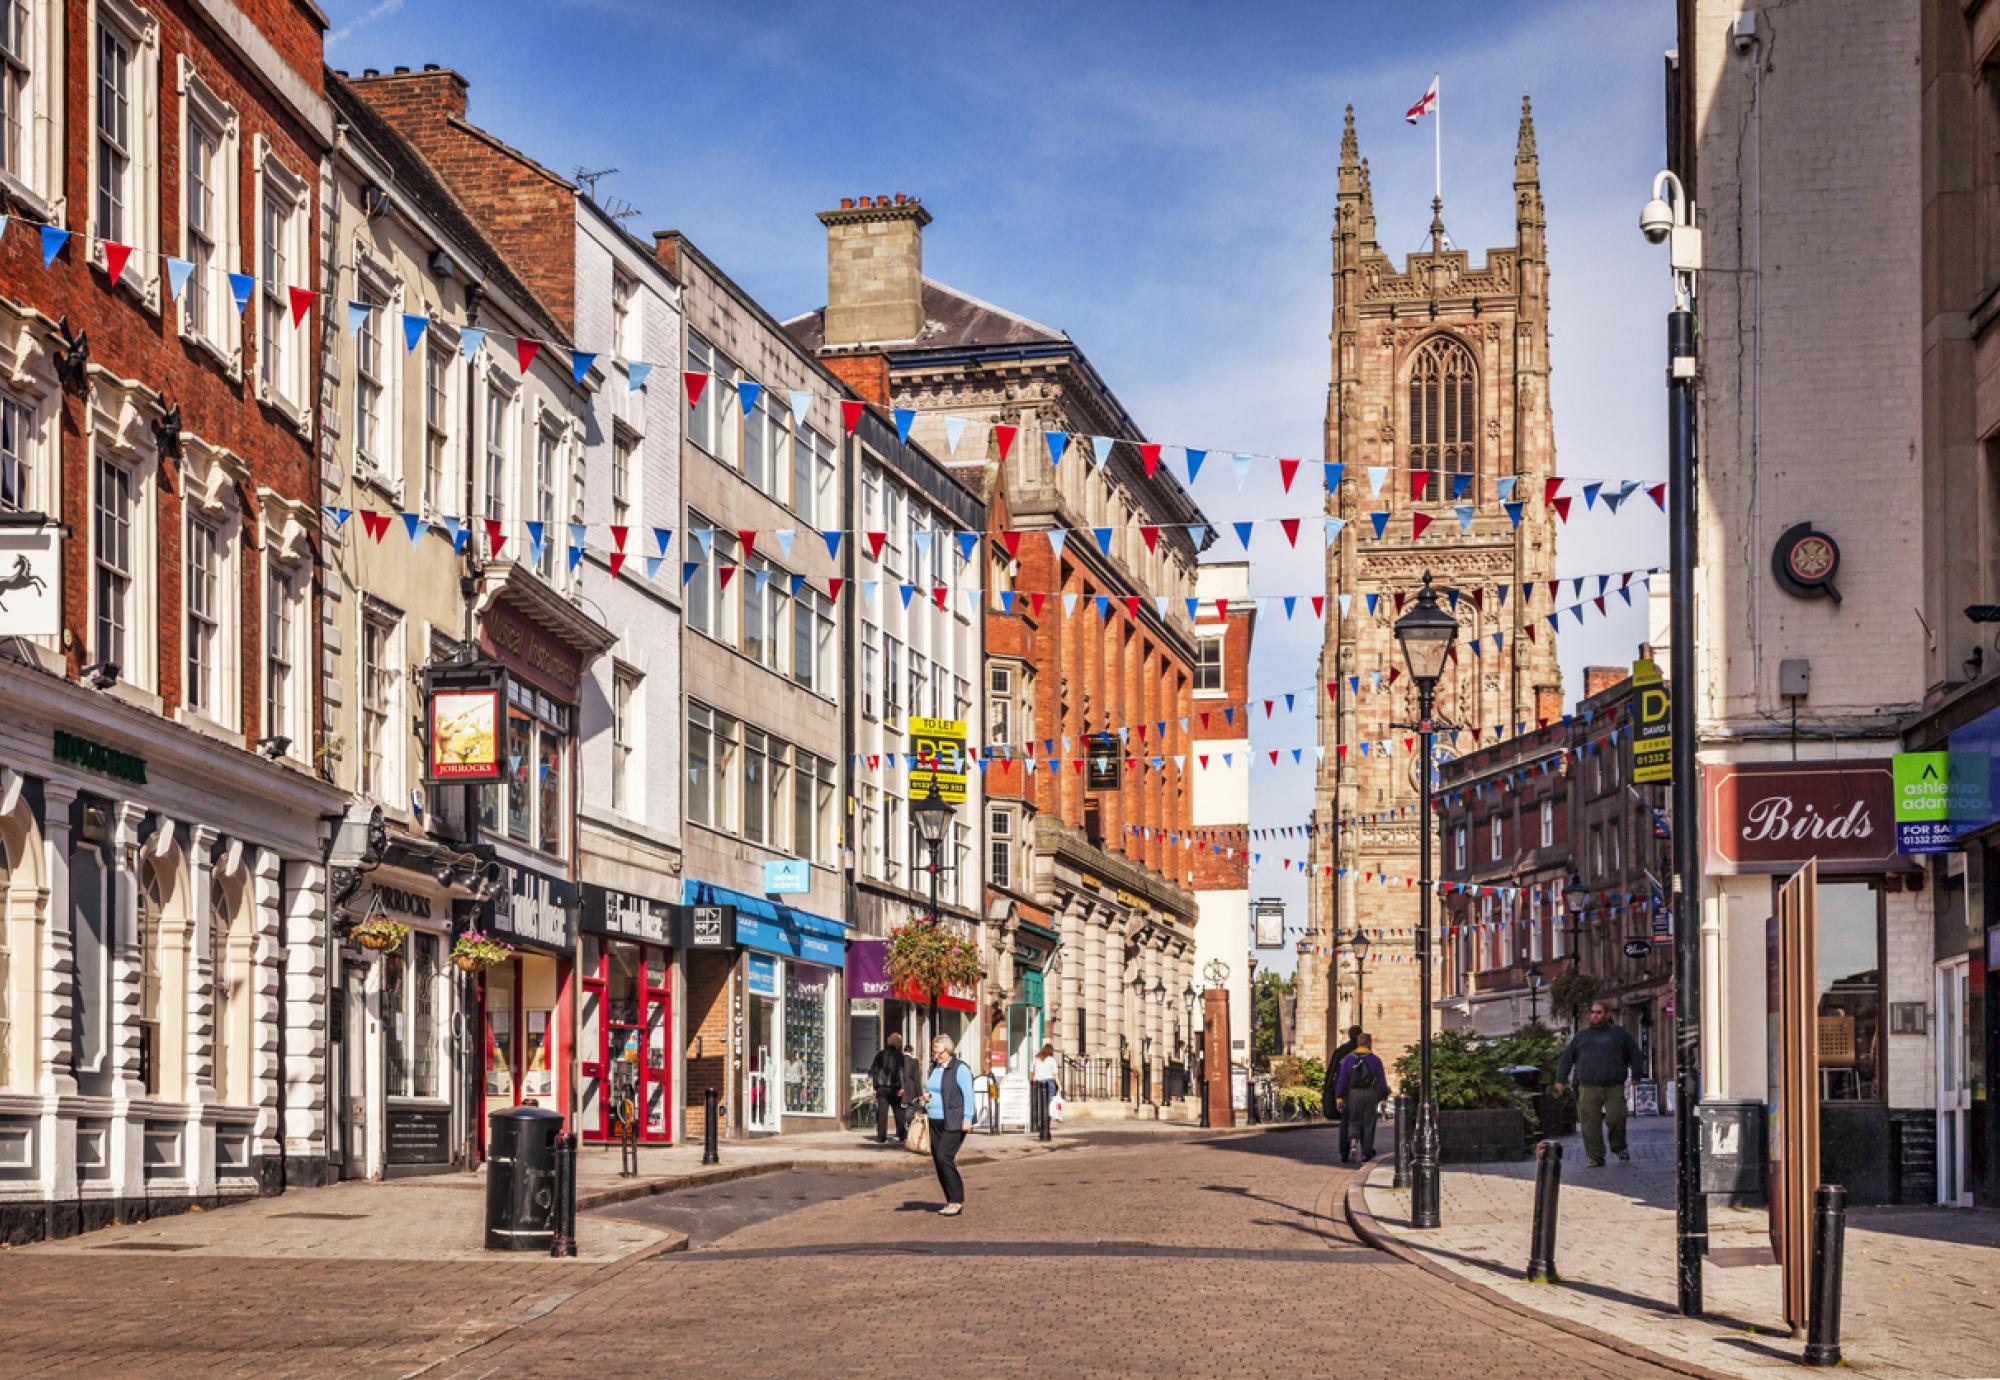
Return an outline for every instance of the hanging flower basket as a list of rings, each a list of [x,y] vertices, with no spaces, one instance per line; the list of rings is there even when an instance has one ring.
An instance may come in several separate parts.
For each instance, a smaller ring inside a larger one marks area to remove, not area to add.
[[[452,959],[461,970],[472,973],[481,972],[508,960],[516,953],[511,946],[475,930],[463,932],[455,941],[452,952]]]
[[[366,948],[380,952],[400,951],[408,936],[410,927],[397,921],[379,918],[360,921],[353,927],[351,934],[354,940]]]
[[[971,941],[929,919],[920,919],[892,931],[886,957],[886,973],[895,987],[913,989],[933,999],[951,987],[975,988],[982,978],[979,950]]]

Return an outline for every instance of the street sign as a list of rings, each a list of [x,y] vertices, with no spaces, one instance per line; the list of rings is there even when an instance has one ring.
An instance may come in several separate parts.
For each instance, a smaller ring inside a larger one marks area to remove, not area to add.
[[[1671,782],[1672,749],[1669,693],[1657,664],[1643,656],[1633,663],[1635,706],[1635,728],[1633,736],[1634,769],[1632,780],[1640,784]]]
[[[1626,957],[1637,959],[1645,957],[1651,949],[1649,942],[1641,939],[1628,939],[1623,946],[1623,951]]]
[[[1950,851],[1948,754],[1942,751],[1894,754],[1892,764],[1895,820],[1898,851],[1904,854],[1921,854]]]
[[[925,799],[934,783],[940,799],[951,804],[964,804],[966,797],[966,767],[967,725],[965,721],[912,717],[907,722],[908,753],[916,760],[908,775],[909,799],[914,802]]]

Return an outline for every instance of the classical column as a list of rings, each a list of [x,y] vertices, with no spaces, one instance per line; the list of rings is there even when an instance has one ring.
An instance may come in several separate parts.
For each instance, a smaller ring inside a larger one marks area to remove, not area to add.
[[[1063,961],[1060,968],[1059,1044],[1064,1050],[1073,1051],[1078,1047],[1079,1024],[1082,1010],[1083,965],[1073,960],[1083,947],[1083,937],[1088,919],[1088,906],[1073,895],[1066,897],[1059,924],[1063,943]]]
[[[1125,915],[1114,907],[1104,906],[1099,909],[1098,922],[1103,953],[1102,972],[1105,1024],[1103,1055],[1116,1060],[1121,1056],[1120,1042],[1129,1038],[1132,1029],[1126,1019],[1129,975],[1126,968]]]
[[[1106,1043],[1111,1029],[1104,987],[1104,925],[1094,912],[1082,928],[1083,1000],[1087,1026],[1081,1047],[1067,1052],[1084,1057],[1102,1057],[1115,1051],[1115,1038]]]
[[[77,1092],[73,1053],[73,1025],[75,1010],[75,958],[71,932],[73,901],[70,876],[71,812],[76,794],[75,788],[52,781],[44,784],[44,874],[48,880],[47,920],[42,930],[37,1028],[30,1034],[37,1071],[37,1086],[46,1097],[70,1096]],[[72,1156],[53,1156],[68,1166],[69,1192],[75,1188]]]
[[[253,1154],[272,1158],[283,1153],[277,1137],[277,1109],[282,1079],[278,1058],[278,998],[283,911],[282,880],[283,861],[272,849],[259,848],[250,864],[251,985],[251,1100],[258,1110],[253,1136]]]
[[[1149,1050],[1145,1055],[1146,1076],[1154,1097],[1158,1096],[1158,1078],[1155,1072],[1163,1053],[1160,1025],[1160,1003],[1154,989],[1160,980],[1161,951],[1156,938],[1150,934],[1143,937],[1141,975],[1145,983],[1141,993],[1142,1033],[1150,1042]]]
[[[188,1101],[213,1104],[220,1101],[215,1054],[216,1027],[214,927],[217,921],[212,896],[214,881],[213,858],[219,832],[207,824],[195,824],[189,830],[190,844],[187,861],[189,905],[193,918],[194,950],[188,1038]]]
[[[288,1167],[286,1185],[317,1183],[323,1177],[328,1155],[328,1051],[325,1015],[330,999],[327,933],[324,908],[325,872],[321,864],[308,860],[285,862],[283,878],[283,935],[280,961],[284,1016],[281,1100],[284,1108],[283,1153],[289,1162],[302,1162],[308,1172],[296,1180]]]

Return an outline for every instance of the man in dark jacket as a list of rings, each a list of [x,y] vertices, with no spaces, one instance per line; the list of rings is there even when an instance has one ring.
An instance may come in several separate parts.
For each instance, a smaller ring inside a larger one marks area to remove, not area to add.
[[[1355,1048],[1341,1062],[1335,1086],[1336,1101],[1341,1113],[1341,1160],[1347,1162],[1350,1136],[1359,1141],[1362,1161],[1366,1162],[1375,1156],[1374,1142],[1381,1101],[1386,1092],[1386,1074],[1381,1061],[1372,1050],[1372,1037],[1363,1031],[1355,1035]]]
[[[1340,1125],[1339,1144],[1342,1161],[1346,1160],[1351,1137],[1348,1120],[1339,1110],[1335,1087],[1339,1071],[1346,1057],[1354,1051],[1362,1030],[1359,1025],[1349,1027],[1346,1040],[1335,1049],[1327,1062],[1323,1090],[1323,1114],[1330,1120],[1337,1120]]]
[[[1626,1030],[1612,1023],[1608,1007],[1601,1001],[1592,1004],[1587,1026],[1577,1031],[1559,1057],[1555,1090],[1559,1095],[1572,1080],[1577,1090],[1579,1123],[1589,1166],[1602,1168],[1606,1162],[1604,1134],[1608,1125],[1611,1151],[1622,1161],[1630,1162],[1626,1133],[1627,1108],[1625,1089],[1627,1077],[1638,1078],[1643,1072],[1638,1044]]]
[[[875,1094],[876,1109],[877,1143],[886,1143],[889,1120],[893,1115],[898,1140],[906,1140],[909,1116],[909,1109],[904,1097],[904,1066],[907,1061],[902,1048],[903,1041],[900,1032],[892,1032],[871,1064],[870,1075]]]

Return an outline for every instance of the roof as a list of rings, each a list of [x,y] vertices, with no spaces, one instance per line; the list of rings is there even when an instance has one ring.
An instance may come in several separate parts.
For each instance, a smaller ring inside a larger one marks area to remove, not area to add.
[[[469,266],[528,314],[547,342],[566,350],[570,347],[569,333],[558,322],[553,312],[513,273],[503,255],[417,149],[374,109],[341,73],[329,68],[325,74],[325,93],[339,120],[346,124],[387,167],[394,181],[394,190],[431,219],[453,240],[453,247],[471,259]]]
[[[1068,335],[929,278],[923,278],[921,291],[924,325],[915,339],[865,343],[919,349],[958,349],[1027,344],[1070,344]],[[783,322],[784,330],[803,347],[816,352],[825,347],[824,307]]]

